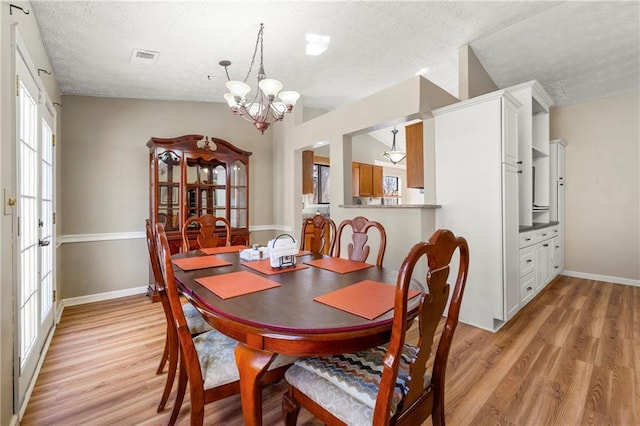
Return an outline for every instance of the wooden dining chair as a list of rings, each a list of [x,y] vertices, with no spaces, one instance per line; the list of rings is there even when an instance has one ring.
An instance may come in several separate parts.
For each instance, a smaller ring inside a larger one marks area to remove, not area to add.
[[[315,216],[308,218],[303,221],[302,228],[301,243],[300,250],[310,251],[314,253],[329,255],[333,252],[336,235],[336,226],[333,220],[320,214],[316,214]]]
[[[365,217],[361,216],[357,216],[352,219],[343,220],[338,227],[334,253],[334,257],[340,257],[341,251],[342,237],[348,225],[352,230],[351,241],[348,245],[347,250],[348,259],[362,262],[366,262],[370,252],[370,246],[367,245],[368,239],[368,231],[373,228],[378,229],[380,241],[376,261],[376,266],[382,266],[384,256],[386,248],[386,232],[383,226],[378,222],[369,220]]]
[[[158,257],[161,261],[160,265],[172,316],[172,324],[178,337],[180,352],[180,364],[178,386],[175,403],[168,421],[169,426],[175,424],[182,404],[188,382],[191,402],[190,419],[191,425],[202,425],[204,420],[204,405],[240,393],[239,375],[235,359],[235,347],[239,343],[214,329],[193,337],[187,326],[175,279],[168,241],[162,223],[156,226]],[[271,364],[263,379],[265,385],[281,380],[286,370],[295,358],[278,355]]]
[[[188,251],[193,249],[189,236],[193,239],[193,234],[189,234],[194,228],[190,225],[195,224],[198,230],[195,248],[209,248],[218,246],[220,240],[224,239],[226,247],[231,245],[231,229],[230,224],[226,218],[222,217],[217,217],[210,214],[206,214],[201,216],[189,218],[184,224],[182,230],[182,251]],[[219,222],[222,222],[224,229],[223,231],[217,226]]]
[[[286,425],[295,425],[300,407],[304,407],[327,425],[383,425],[396,424],[419,425],[432,415],[433,425],[444,425],[445,370],[451,343],[458,321],[459,311],[468,273],[469,255],[467,241],[447,230],[438,230],[427,241],[414,245],[403,262],[397,279],[392,332],[390,342],[386,345],[355,353],[325,357],[309,357],[298,360],[287,372],[285,377],[290,386],[282,400],[283,418]],[[419,338],[416,346],[406,343],[405,336],[408,326],[408,293],[415,265],[425,257],[428,267],[425,282],[429,291],[420,294],[419,317]],[[437,347],[431,370],[427,368],[431,356],[435,333],[447,303],[450,287],[447,282],[452,258],[457,250],[459,254],[458,272],[446,319]]]
[[[161,399],[157,408],[158,413],[164,409],[172,388],[177,370],[179,353],[178,340],[172,321],[172,315],[160,267],[155,233],[150,220],[146,218],[146,236],[150,262],[156,289],[157,289],[165,316],[166,324],[166,333],[164,349],[156,374],[161,374],[168,361],[168,367],[167,378]],[[212,329],[193,305],[189,303],[184,303],[181,305],[189,331],[189,333],[193,336],[203,333]]]

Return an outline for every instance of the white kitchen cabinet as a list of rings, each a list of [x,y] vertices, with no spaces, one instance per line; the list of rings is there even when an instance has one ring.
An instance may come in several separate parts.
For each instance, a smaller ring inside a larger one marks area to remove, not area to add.
[[[506,89],[523,105],[518,110],[518,163],[522,171],[519,181],[519,218],[521,226],[529,227],[536,223],[549,222],[549,109],[554,104],[552,100],[538,81],[534,80],[529,82],[510,87]]]
[[[554,261],[554,274],[557,275],[564,269],[564,246],[565,224],[565,190],[566,186],[565,169],[565,154],[566,144],[564,140],[554,140],[550,142],[550,181],[549,185],[550,195],[550,221],[558,221],[558,237],[557,244],[558,246],[557,255]]]
[[[519,310],[521,299],[519,240],[518,191],[518,108],[520,104],[506,91],[498,91],[442,108],[434,111],[436,202],[443,207],[436,210],[436,227],[449,229],[467,239],[471,253],[467,284],[460,314],[461,321],[482,328],[494,331],[498,329]]]
[[[521,307],[527,303],[558,275],[558,260],[561,248],[559,243],[560,239],[558,226],[556,225],[530,231],[520,234],[520,270],[521,292]],[[523,288],[525,281],[527,286]],[[533,288],[529,289],[530,284]]]

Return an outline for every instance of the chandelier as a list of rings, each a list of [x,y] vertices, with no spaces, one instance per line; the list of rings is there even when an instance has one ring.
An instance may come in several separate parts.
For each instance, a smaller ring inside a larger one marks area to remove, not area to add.
[[[396,149],[396,135],[398,131],[394,125],[394,129],[391,131],[393,135],[393,139],[392,146],[390,151],[385,151],[382,155],[395,165],[401,161],[406,157],[406,152],[402,151]]]
[[[220,61],[219,65],[223,66],[228,80],[226,86],[229,91],[224,97],[235,116],[240,116],[252,123],[263,134],[271,124],[284,118],[285,114],[291,112],[300,94],[293,91],[280,91],[284,85],[278,80],[266,78],[263,63],[263,24],[261,23],[249,69],[243,81],[231,80],[227,67],[231,65],[231,61],[225,60]],[[260,61],[257,76],[258,89],[250,101],[246,98],[252,88],[246,83],[251,73],[259,47],[260,49]],[[275,100],[278,95],[279,101]]]

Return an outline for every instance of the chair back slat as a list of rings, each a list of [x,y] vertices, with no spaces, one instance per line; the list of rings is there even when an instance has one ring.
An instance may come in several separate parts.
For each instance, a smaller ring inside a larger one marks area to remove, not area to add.
[[[196,224],[198,231],[196,239],[196,248],[205,248],[218,247],[220,240],[224,239],[226,247],[231,245],[231,229],[230,224],[226,218],[222,217],[217,217],[210,214],[206,214],[201,216],[189,218],[184,224],[182,229],[183,251],[187,251],[191,250],[191,244],[189,231],[193,229],[192,224]],[[216,225],[222,221],[223,231]]]
[[[419,310],[419,334],[417,355],[410,363],[410,371],[406,394],[395,420],[405,420],[414,412],[428,413],[432,412],[434,424],[442,424],[443,419],[444,383],[446,364],[453,334],[458,322],[458,315],[467,276],[469,259],[467,241],[447,230],[437,230],[428,241],[415,244],[402,264],[398,277],[395,298],[393,327],[390,342],[383,362],[384,368],[374,414],[374,424],[381,425],[389,423],[391,404],[407,329],[408,293],[416,264],[426,258],[428,269],[425,280],[428,292],[421,295]],[[435,333],[444,312],[451,288],[447,282],[450,271],[450,263],[456,250],[459,254],[458,273],[444,328],[439,340],[431,372],[431,385],[426,390],[423,381],[432,352]]]
[[[351,228],[352,232],[351,237],[351,241],[347,247],[347,255],[349,259],[361,262],[366,262],[370,252],[370,247],[368,244],[368,231],[372,228],[378,229],[380,241],[377,253],[376,262],[376,266],[382,266],[384,256],[386,248],[386,232],[383,226],[378,222],[369,220],[365,217],[361,216],[357,216],[352,219],[343,220],[339,225],[335,244],[334,256],[339,258],[341,253],[342,237],[347,226]]]
[[[336,226],[334,221],[317,213],[314,217],[308,218],[303,221],[300,249],[310,251],[314,253],[329,255],[333,252],[336,234]]]

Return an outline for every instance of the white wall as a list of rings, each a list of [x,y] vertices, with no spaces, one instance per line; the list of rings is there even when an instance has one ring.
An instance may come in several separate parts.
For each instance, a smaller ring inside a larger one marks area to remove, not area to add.
[[[619,278],[621,282],[630,281],[640,285],[640,126],[639,95],[637,91],[620,95],[564,107],[551,109],[550,118],[550,133],[552,139],[564,139],[567,143],[565,159],[566,220],[565,237],[565,270],[575,273],[591,275],[604,280],[608,277]]]
[[[352,191],[351,180],[352,140],[377,128],[389,127],[395,123],[403,123],[413,119],[427,119],[430,110],[458,101],[453,96],[421,77],[414,77],[361,100],[327,113],[309,121],[304,121],[301,110],[296,111],[274,130],[275,193],[274,212],[276,223],[297,229],[301,227],[301,151],[318,142],[330,142],[331,180],[331,217],[337,222],[360,215],[380,222],[386,227],[388,238],[387,253],[383,265],[397,269],[413,244],[428,239],[434,229],[434,219],[433,210],[402,210],[367,208],[355,209],[338,207],[344,204],[350,204]],[[433,188],[432,180],[428,185]],[[398,220],[401,213],[403,220]]]

